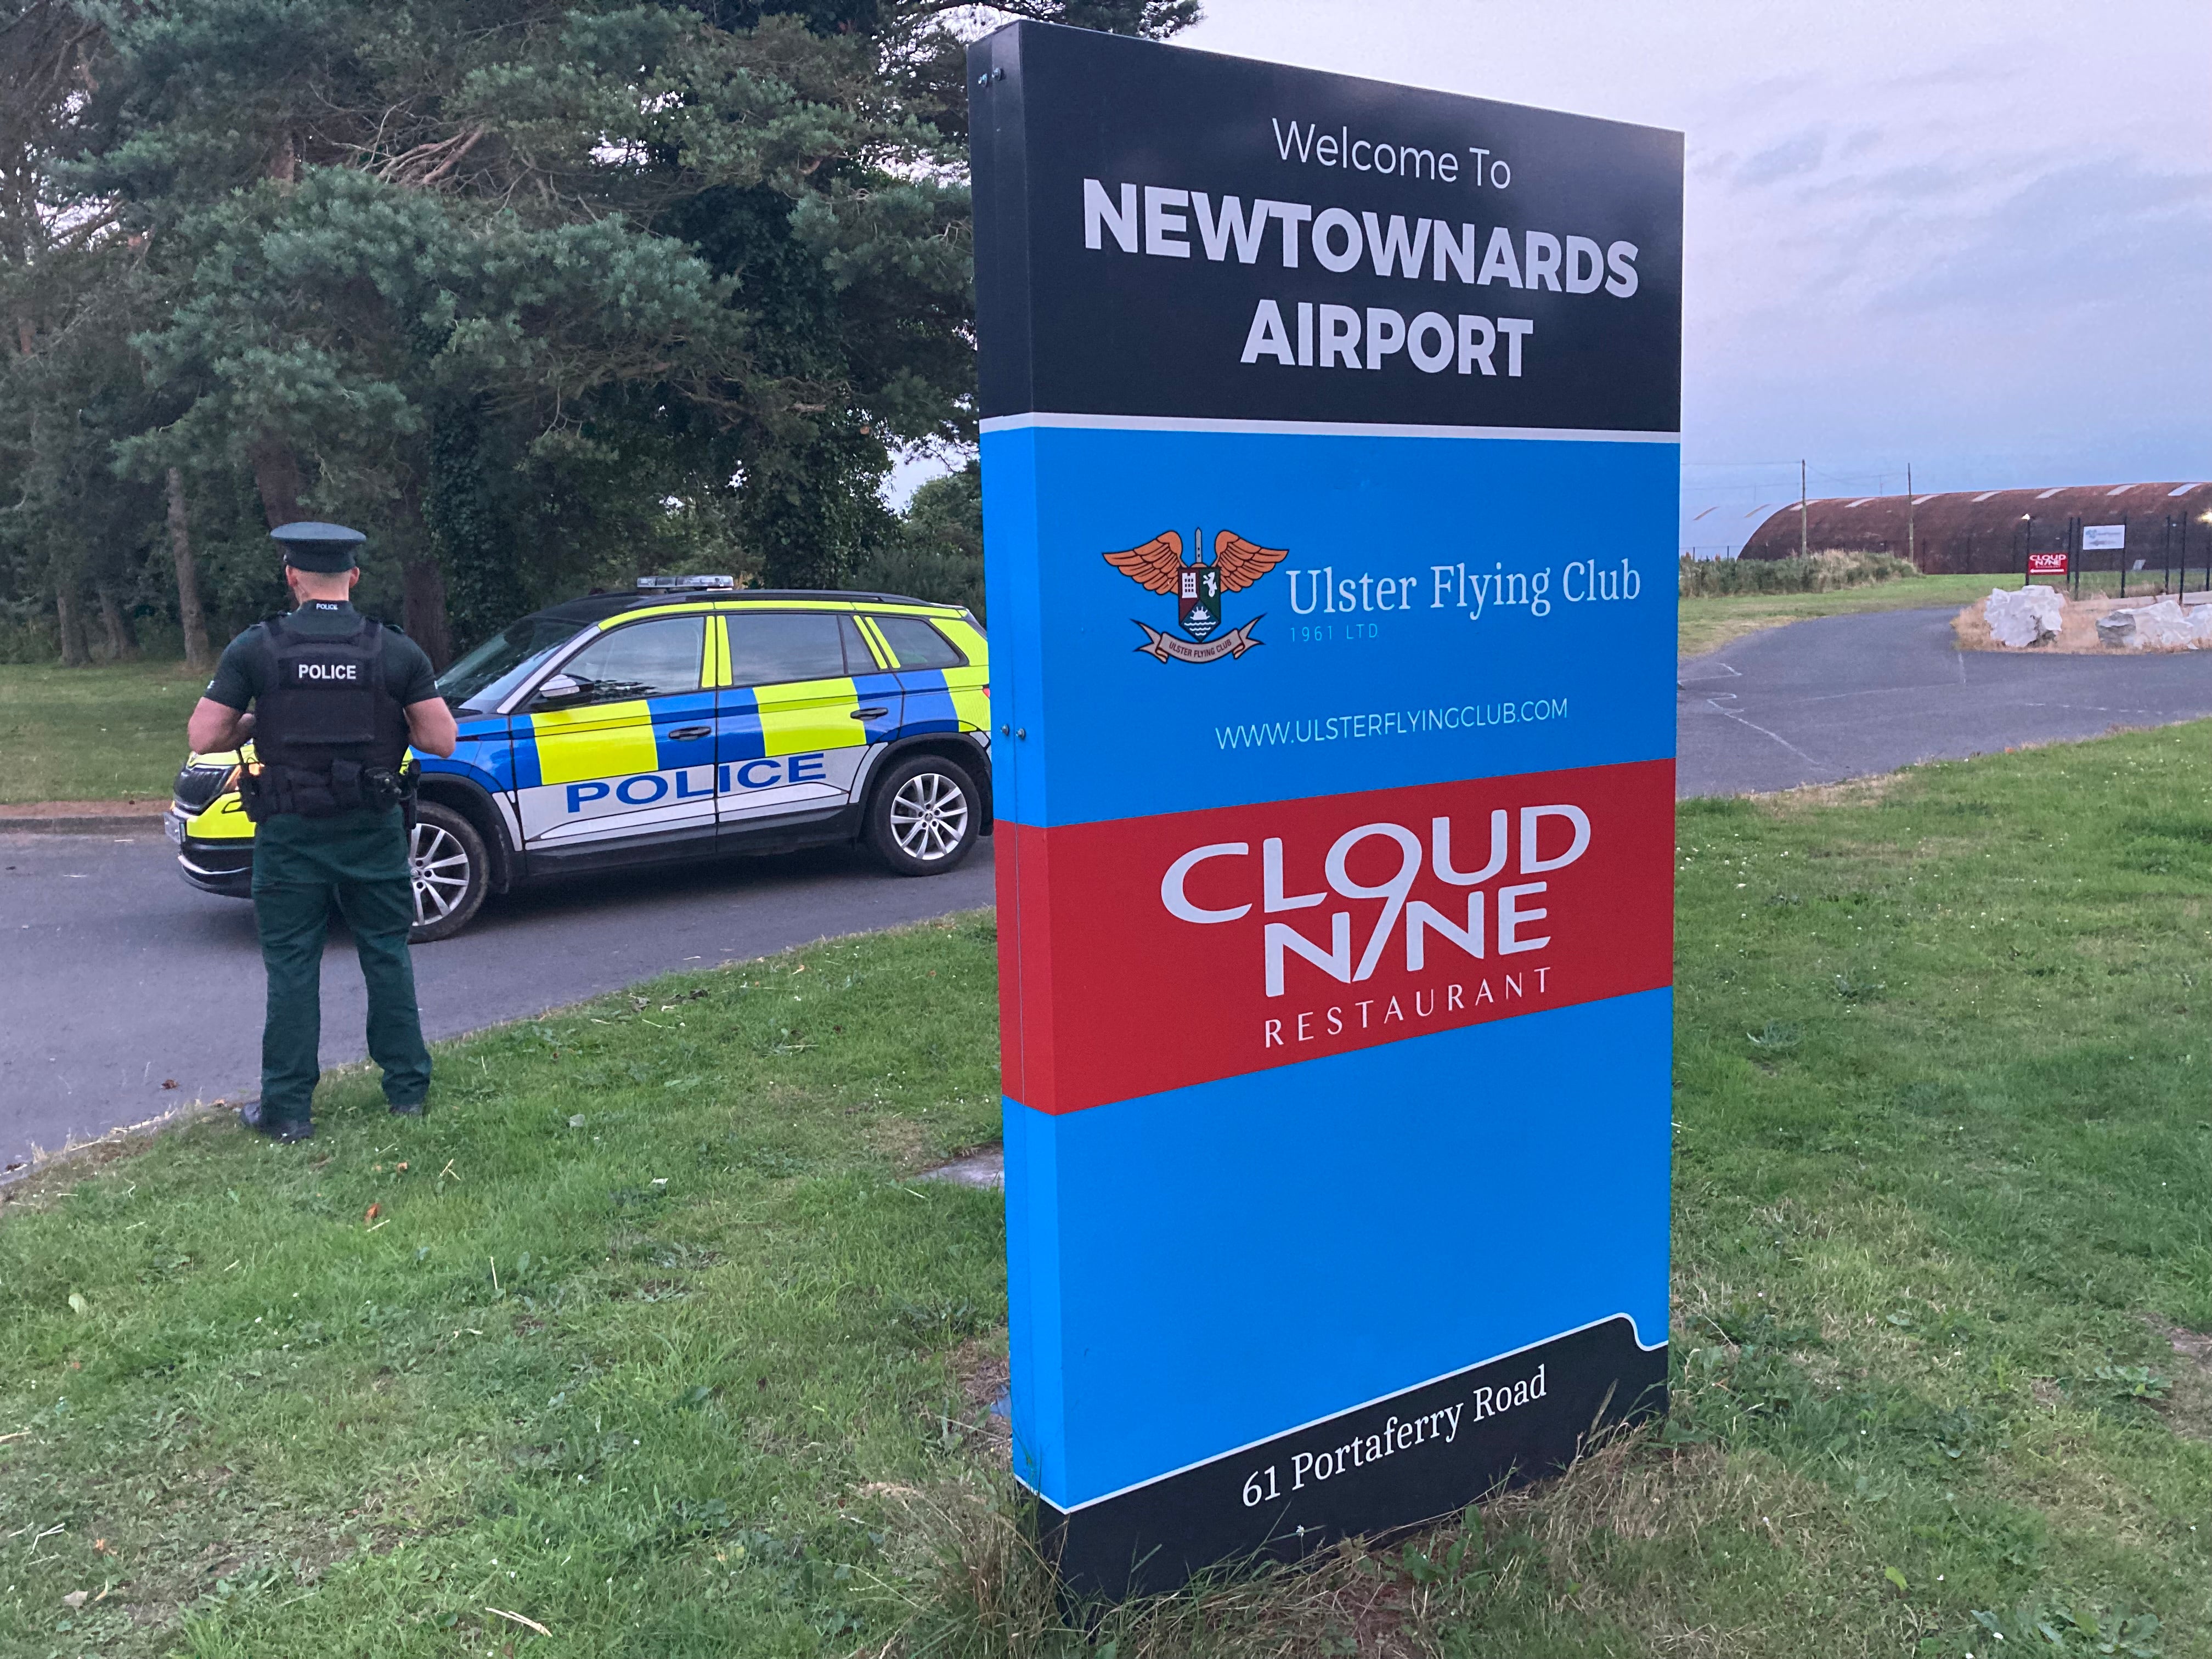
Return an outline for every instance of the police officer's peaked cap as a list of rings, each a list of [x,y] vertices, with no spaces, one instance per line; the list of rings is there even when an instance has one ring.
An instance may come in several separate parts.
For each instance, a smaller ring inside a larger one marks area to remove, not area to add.
[[[283,548],[285,562],[304,571],[324,574],[341,573],[356,566],[356,550],[367,538],[362,532],[331,523],[309,520],[289,523],[276,528],[270,533]]]

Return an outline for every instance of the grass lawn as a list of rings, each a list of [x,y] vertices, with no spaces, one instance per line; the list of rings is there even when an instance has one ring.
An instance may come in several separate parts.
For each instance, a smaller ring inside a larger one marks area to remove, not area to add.
[[[904,1178],[994,1132],[993,925],[980,916],[677,979],[441,1048],[434,1113],[419,1124],[385,1117],[365,1075],[326,1083],[317,1141],[281,1150],[208,1123],[92,1171],[51,1174],[0,1212],[0,1655],[2055,1655],[2212,1656],[2212,1370],[2176,1348],[2212,1327],[2212,807],[2203,724],[1920,769],[1863,786],[1680,809],[1674,1407],[1668,1424],[1604,1448],[1569,1475],[1397,1542],[1110,1614],[1084,1638],[1060,1631],[1014,1530],[988,1405],[1004,1374],[1002,1234],[996,1198]]]
[[[0,804],[62,800],[102,800],[136,797],[165,800],[185,753],[185,722],[207,683],[205,675],[189,674],[180,662],[134,662],[79,668],[0,664]]]
[[[1681,599],[1680,604],[1678,652],[1686,658],[1713,651],[1745,635],[1791,622],[1838,614],[1941,606],[1955,609],[1986,596],[1994,586],[2011,589],[2021,585],[2018,575],[1929,575],[1820,593],[1741,595]],[[2094,572],[2083,574],[2081,596],[2118,592],[2118,573]],[[2143,591],[2144,576],[2130,574],[2130,592]],[[2153,571],[2147,579],[2154,587],[2160,578]]]

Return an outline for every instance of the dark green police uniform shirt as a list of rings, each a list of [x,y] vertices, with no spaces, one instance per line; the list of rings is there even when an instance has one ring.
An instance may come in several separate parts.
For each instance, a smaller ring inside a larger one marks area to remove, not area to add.
[[[255,641],[259,624],[238,636],[227,647],[204,695],[209,699],[237,710],[245,711],[266,687],[268,656]],[[389,625],[383,629],[381,654],[386,687],[405,708],[437,696],[434,667],[422,648]],[[288,626],[307,636],[344,637],[352,635],[359,625],[359,616],[349,601],[309,601],[287,617]]]

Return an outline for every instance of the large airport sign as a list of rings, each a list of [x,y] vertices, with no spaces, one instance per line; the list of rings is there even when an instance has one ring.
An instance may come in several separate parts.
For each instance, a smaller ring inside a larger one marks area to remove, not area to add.
[[[1561,1467],[1601,1425],[1662,1408],[1667,1344],[1681,141],[1675,134],[1024,22],[981,40],[969,54],[996,787],[1014,1459],[1075,1589],[1115,1595],[1249,1553],[1284,1554],[1453,1510],[1497,1485]]]

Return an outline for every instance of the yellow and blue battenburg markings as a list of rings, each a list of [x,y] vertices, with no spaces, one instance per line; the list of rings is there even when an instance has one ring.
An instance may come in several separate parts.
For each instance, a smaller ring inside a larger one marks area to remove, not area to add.
[[[510,739],[508,721],[505,717],[493,716],[461,720],[459,724],[455,752],[449,758],[419,757],[426,773],[439,772],[462,775],[494,794],[511,794],[516,787],[516,760],[518,745]]]
[[[719,617],[708,617],[702,666],[702,690],[665,696],[542,711],[520,717],[514,727],[514,785],[519,789],[605,781],[714,764],[718,687],[727,674],[726,638]],[[641,614],[634,611],[602,623],[602,632],[616,623],[634,622]],[[704,737],[674,738],[671,732],[706,726]]]
[[[969,659],[967,667],[947,670],[900,669],[896,678],[908,697],[903,728],[905,734],[989,731],[991,713],[988,686],[987,646],[980,632],[963,620],[934,615],[930,620]],[[899,662],[895,650],[873,623],[863,619],[863,629],[880,657],[896,665]]]
[[[557,787],[562,793],[550,807],[554,820],[648,810],[656,821],[690,820],[684,804],[719,797],[724,811],[737,816],[850,794],[867,750],[906,734],[988,729],[988,647],[979,630],[937,610],[915,607],[952,638],[971,664],[951,671],[899,668],[896,652],[865,613],[847,610],[881,665],[873,672],[757,687],[732,686],[725,612],[707,617],[700,691],[525,715],[514,721],[510,787],[519,793]],[[697,614],[689,607],[653,607],[611,619],[603,628],[667,614]],[[526,831],[541,834],[553,826],[541,819]]]
[[[422,757],[425,772],[459,775],[520,805],[526,838],[568,834],[586,818],[615,818],[611,831],[649,830],[817,806],[851,792],[869,750],[906,735],[989,730],[988,645],[979,629],[934,606],[877,606],[883,613],[925,617],[957,644],[969,665],[946,671],[907,668],[866,611],[834,603],[744,608],[823,610],[850,616],[879,665],[872,672],[759,687],[732,687],[726,612],[706,613],[699,690],[659,696],[462,721],[451,758]],[[187,820],[191,839],[249,841],[254,831],[231,792]],[[695,605],[640,607],[601,622],[600,631],[665,615],[700,616]]]

